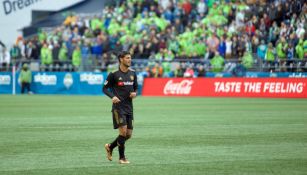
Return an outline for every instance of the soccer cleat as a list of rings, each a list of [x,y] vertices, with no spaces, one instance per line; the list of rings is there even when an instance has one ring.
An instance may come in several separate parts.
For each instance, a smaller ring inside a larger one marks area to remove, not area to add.
[[[110,144],[105,144],[105,147],[107,158],[109,161],[112,161],[112,150],[110,148]]]
[[[130,162],[125,158],[121,159],[119,159],[119,164],[130,164]]]

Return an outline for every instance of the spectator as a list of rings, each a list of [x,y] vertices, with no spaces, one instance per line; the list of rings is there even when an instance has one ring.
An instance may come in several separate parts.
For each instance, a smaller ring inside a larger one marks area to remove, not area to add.
[[[63,62],[61,63],[68,61],[68,52],[67,48],[65,44],[62,44],[62,47],[60,48],[58,57],[60,62]]]
[[[197,5],[197,12],[202,16],[206,15],[204,14],[207,13],[207,6],[205,2],[205,0],[200,0],[198,4]]]
[[[59,43],[55,43],[53,48],[52,51],[53,61],[58,62],[59,61],[59,57],[60,47]]]
[[[288,44],[286,42],[284,37],[282,37],[280,41],[278,43],[276,49],[277,54],[281,69],[281,71],[285,71],[284,72],[286,71],[285,66],[286,68],[286,56],[288,55],[286,55]]]
[[[304,51],[303,40],[301,39],[295,48],[296,58],[299,58],[297,59],[302,60],[304,57]]]
[[[246,32],[250,37],[254,35],[256,30],[255,26],[254,25],[251,20],[249,23],[248,21],[248,23],[245,30]]]
[[[181,65],[182,64],[178,64],[176,67],[175,71],[174,72],[174,77],[183,77],[184,71]]]
[[[47,68],[49,70],[50,70],[50,66],[52,63],[53,62],[52,55],[51,47],[48,47],[47,43],[46,45],[45,43],[41,49],[41,55],[40,53],[42,70],[45,70]]]
[[[305,34],[305,31],[304,26],[301,22],[298,26],[297,31],[296,29],[296,34],[298,38],[303,38]]]
[[[258,46],[257,50],[257,54],[258,58],[261,58],[259,59],[264,60],[267,48],[267,47],[264,40],[262,40],[260,45]]]
[[[210,62],[211,66],[211,71],[214,72],[221,72],[223,70],[224,64],[224,58],[220,56],[218,52],[215,52],[215,55]]]
[[[242,65],[247,69],[251,68],[252,67],[254,62],[252,54],[249,52],[245,52],[242,58]]]
[[[19,37],[16,43],[20,53],[19,59],[24,56],[29,60],[36,46],[37,50],[36,58],[38,58],[39,53],[42,49],[40,43],[45,43],[52,49],[54,60],[57,60],[57,52],[61,50],[56,44],[62,45],[64,42],[67,47],[67,60],[71,60],[76,46],[86,41],[90,42],[91,50],[88,52],[83,50],[87,48],[82,44],[82,58],[88,58],[89,53],[94,55],[93,63],[101,65],[107,65],[100,61],[103,54],[107,52],[119,50],[128,50],[134,53],[135,57],[146,59],[152,55],[159,54],[161,48],[165,51],[161,56],[162,60],[179,58],[183,59],[192,58],[200,58],[205,55],[208,58],[214,58],[214,52],[219,51],[221,56],[227,58],[231,57],[236,59],[243,56],[245,51],[256,53],[261,39],[267,43],[271,42],[280,56],[280,46],[276,43],[277,39],[283,37],[287,40],[287,44],[292,44],[293,48],[297,45],[299,38],[305,40],[306,34],[304,23],[305,25],[307,4],[303,5],[297,1],[283,0],[281,4],[280,1],[271,1],[264,5],[255,4],[248,6],[243,2],[232,3],[228,1],[223,2],[219,2],[212,0],[207,1],[203,0],[194,1],[186,0],[177,1],[171,0],[163,0],[153,1],[145,0],[138,2],[134,1],[117,1],[116,6],[106,6],[103,10],[101,16],[87,17],[80,16],[69,13],[62,25],[57,27],[51,32],[46,32],[40,29],[37,35],[37,41],[33,40],[32,47],[29,41]],[[107,64],[112,66],[112,60]],[[12,56],[12,61],[17,59]]]
[[[265,64],[268,68],[268,71],[272,72],[273,71],[274,71],[275,54],[275,49],[274,51],[273,45],[274,44],[270,43],[269,42],[268,47],[266,50],[265,59]]]
[[[197,77],[205,77],[206,73],[203,65],[199,65],[201,66],[198,66],[197,75]]]
[[[213,52],[217,51],[217,49],[219,45],[219,40],[214,32],[207,40],[207,44],[209,48],[209,50]]]
[[[162,77],[163,73],[163,68],[159,65],[161,64],[157,63],[155,65],[151,70],[151,77]]]
[[[74,68],[75,71],[78,71],[80,68],[81,63],[82,59],[80,47],[78,46],[76,46],[75,50],[73,52],[72,60],[72,64]]]
[[[183,75],[183,77],[189,78],[193,78],[194,76],[194,71],[192,66],[190,64],[185,71]]]
[[[286,63],[287,67],[287,71],[290,72],[294,72],[295,70],[294,66],[295,62],[294,57],[294,48],[292,43],[289,43],[287,50],[287,65]]]
[[[170,77],[171,70],[171,66],[169,61],[163,61],[161,64],[163,71],[163,77]]]
[[[10,51],[10,55],[13,63],[14,64],[19,62],[21,58],[21,51],[17,44],[14,44]]]
[[[37,45],[36,45],[31,41],[30,40],[26,46],[25,51],[25,58],[26,56],[27,60],[31,60],[32,59],[37,60],[39,56],[39,49]]]
[[[228,36],[225,43],[226,45],[226,52],[225,57],[226,59],[230,59],[232,56],[232,42],[230,37]]]
[[[6,47],[3,47],[0,51],[0,71],[9,71],[10,61],[11,63],[11,57],[9,52]]]
[[[226,43],[224,38],[222,35],[221,40],[219,43],[218,47],[218,51],[221,56],[225,58],[226,50]]]
[[[32,74],[29,68],[28,69],[28,64],[25,63],[22,67],[22,69],[19,76],[19,80],[21,84],[21,93],[24,94],[26,90],[29,93],[27,94],[32,94],[31,90]]]

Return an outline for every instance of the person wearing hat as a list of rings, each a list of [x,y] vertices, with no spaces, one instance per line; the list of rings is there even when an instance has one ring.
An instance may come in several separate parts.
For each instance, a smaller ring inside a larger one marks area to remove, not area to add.
[[[28,67],[28,64],[25,63],[23,66],[19,76],[19,81],[21,84],[21,93],[24,94],[25,92],[26,89],[28,93],[29,94],[33,93],[31,91],[30,85],[32,81],[32,73]]]

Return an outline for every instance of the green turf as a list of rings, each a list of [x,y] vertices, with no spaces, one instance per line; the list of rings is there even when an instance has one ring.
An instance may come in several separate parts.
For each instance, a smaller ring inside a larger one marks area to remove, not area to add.
[[[110,100],[102,96],[14,96],[0,95],[0,174],[39,175],[78,174],[135,175],[178,175],[231,174],[235,175],[246,174],[257,174],[262,175],[269,174],[288,175],[307,174],[307,99],[274,99],[226,98],[158,98],[140,97],[135,100],[135,125],[134,136],[126,145],[126,155],[132,163],[128,165],[119,165],[116,161],[110,162],[106,160],[103,148],[104,144],[113,140],[118,132],[112,129],[110,106]],[[114,160],[118,159],[118,151],[114,152]]]

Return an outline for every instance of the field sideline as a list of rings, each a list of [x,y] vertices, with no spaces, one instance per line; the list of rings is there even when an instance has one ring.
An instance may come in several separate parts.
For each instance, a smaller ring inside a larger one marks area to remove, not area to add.
[[[244,174],[256,174],[263,175],[270,174],[287,175],[306,174],[307,170],[307,99],[220,98],[179,98],[138,97],[135,101],[135,128],[133,137],[126,145],[126,153],[131,163],[130,165],[121,165],[117,164],[118,154],[116,149],[112,163],[106,160],[103,145],[113,140],[118,132],[112,128],[110,99],[103,96],[51,96],[45,95],[20,96],[0,95],[0,175],[57,175],[61,174],[92,175],[178,175],[231,174],[235,175]]]

